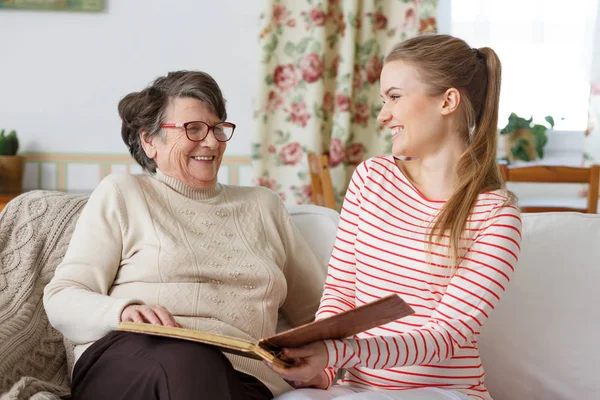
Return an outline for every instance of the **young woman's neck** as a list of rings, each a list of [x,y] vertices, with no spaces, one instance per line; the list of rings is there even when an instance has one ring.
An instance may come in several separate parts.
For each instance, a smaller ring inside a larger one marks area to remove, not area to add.
[[[454,140],[446,142],[444,146],[439,147],[436,151],[428,153],[419,158],[403,161],[397,160],[396,163],[406,176],[421,193],[422,195],[431,200],[448,200],[455,191],[457,182],[456,175],[458,163],[460,158],[466,149],[466,144],[461,140]]]

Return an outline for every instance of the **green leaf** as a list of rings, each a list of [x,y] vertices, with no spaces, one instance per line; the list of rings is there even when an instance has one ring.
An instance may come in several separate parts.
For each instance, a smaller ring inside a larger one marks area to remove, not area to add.
[[[312,45],[311,46],[311,52],[317,53],[321,53],[322,49],[322,47],[321,43],[317,41],[313,41]]]
[[[8,155],[7,145],[7,141],[5,136],[3,135],[4,134],[0,135],[0,156],[3,156]]]
[[[306,171],[300,171],[297,173],[297,177],[302,181],[306,180],[308,177],[308,175]]]
[[[316,103],[313,103],[313,112],[315,116],[319,118],[323,118],[323,113],[320,106]]]
[[[528,120],[518,116],[513,112],[509,116],[507,125],[500,131],[501,135],[509,134],[519,129],[529,128],[533,119],[533,116]]]
[[[375,44],[375,39],[371,39],[365,43],[362,47],[362,51],[363,55],[370,55],[372,51]]]
[[[261,151],[261,146],[263,146],[259,143],[252,143],[251,159],[255,160],[257,159],[261,159],[262,157],[260,153]]]
[[[352,74],[348,73],[343,75],[338,79],[338,84],[342,85],[345,84],[349,83],[351,80],[351,75]]]
[[[286,55],[287,55],[290,57],[294,57],[296,52],[296,48],[294,44],[293,43],[288,41],[286,44],[284,51]]]
[[[265,78],[265,83],[268,85],[272,85],[274,82],[273,76],[271,75],[267,75]]]
[[[350,12],[349,14],[348,12],[348,24],[353,28],[357,28],[357,20],[354,13]]]
[[[551,130],[552,129],[554,128],[554,124],[555,124],[554,120],[552,116],[546,116],[545,119],[550,125]]]
[[[534,136],[545,136],[545,131],[546,133],[547,129],[545,126],[538,124],[537,124],[530,128],[530,129]]]
[[[291,136],[289,132],[287,133],[283,133],[282,131],[278,131],[278,132],[280,136],[276,139],[274,144],[279,145],[285,144],[290,141],[290,136]]]
[[[326,40],[330,49],[331,49],[334,47],[338,40],[338,36],[334,34],[327,37]]]
[[[535,134],[534,137],[534,145],[537,155],[541,160],[544,156],[544,148],[547,143],[548,139],[547,140],[547,135],[545,134],[546,128],[542,126],[544,130],[539,134]],[[537,125],[540,126],[542,125]]]
[[[16,155],[18,151],[19,146],[19,142],[16,133],[17,132],[13,130],[6,136],[7,148],[8,155]]]
[[[382,107],[379,105],[371,105],[370,115],[372,119],[376,119],[380,112]]]
[[[311,39],[311,37],[306,37],[300,41],[296,47],[296,50],[301,54],[305,53],[306,50]]]
[[[511,152],[515,158],[525,161],[530,161],[530,159],[526,149],[529,144],[529,141],[525,139],[522,138],[518,140],[518,142],[511,148]]]

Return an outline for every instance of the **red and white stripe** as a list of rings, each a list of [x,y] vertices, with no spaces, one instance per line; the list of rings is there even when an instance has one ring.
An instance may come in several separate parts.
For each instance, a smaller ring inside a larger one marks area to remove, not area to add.
[[[362,333],[351,339],[327,341],[329,360],[328,377],[332,379],[337,368],[346,368],[344,383],[361,386],[400,390],[432,386],[462,391],[474,398],[490,399],[484,384],[484,373],[477,346],[477,338],[483,324],[496,305],[510,280],[520,251],[521,223],[518,208],[505,205],[505,197],[501,191],[481,194],[468,220],[461,245],[462,254],[454,274],[449,276],[450,259],[447,255],[448,241],[446,236],[431,249],[427,244],[432,219],[445,202],[425,199],[397,168],[392,157],[375,157],[361,164],[354,173],[343,206],[336,240],[329,264],[329,272],[317,318],[327,317],[375,300],[392,293],[400,295],[415,311],[414,315]]]

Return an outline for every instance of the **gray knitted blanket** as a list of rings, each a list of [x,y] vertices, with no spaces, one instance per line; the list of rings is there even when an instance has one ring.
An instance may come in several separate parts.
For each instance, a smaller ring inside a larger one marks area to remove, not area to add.
[[[26,399],[49,400],[70,395],[70,367],[72,363],[72,352],[65,349],[73,347],[64,341],[63,336],[49,324],[42,303],[43,289],[53,276],[56,267],[64,256],[78,216],[87,200],[87,196],[48,191],[32,191],[19,196],[9,203],[0,215],[0,400]]]

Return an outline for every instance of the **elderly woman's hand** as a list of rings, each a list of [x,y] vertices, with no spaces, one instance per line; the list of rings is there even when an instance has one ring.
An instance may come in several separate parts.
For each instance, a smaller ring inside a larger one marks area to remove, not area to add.
[[[274,371],[291,384],[296,387],[306,387],[308,386],[322,388],[326,388],[327,384],[327,379],[323,370],[326,368],[328,356],[326,347],[324,343],[320,341],[311,344],[304,347],[292,349],[284,349],[284,356],[294,359],[295,366],[287,368],[280,368],[274,365],[269,364]]]
[[[181,327],[181,324],[177,323],[171,313],[161,306],[139,305],[130,305],[124,308],[121,314],[121,321],[125,322],[148,323],[156,325],[161,325],[169,327]]]

